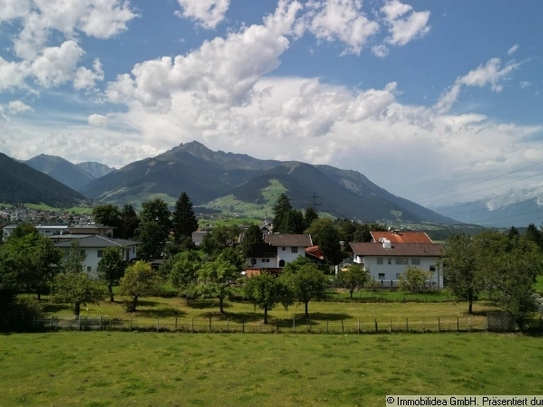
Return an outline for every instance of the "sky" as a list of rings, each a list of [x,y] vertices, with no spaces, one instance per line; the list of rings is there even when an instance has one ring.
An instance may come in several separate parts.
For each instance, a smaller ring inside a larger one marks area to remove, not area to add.
[[[543,185],[543,2],[536,0],[517,1],[473,0],[302,0],[0,0],[0,152],[24,161],[40,154],[58,155],[74,163],[94,161],[118,168],[141,159],[156,156],[178,145],[196,140],[213,150],[247,154],[260,159],[295,160],[359,171],[373,182],[392,193],[429,207]]]

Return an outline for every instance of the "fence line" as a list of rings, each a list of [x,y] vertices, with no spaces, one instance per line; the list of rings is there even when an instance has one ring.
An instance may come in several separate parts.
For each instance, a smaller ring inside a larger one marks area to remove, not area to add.
[[[362,319],[334,320],[302,318],[276,321],[264,325],[262,321],[248,321],[229,319],[167,317],[163,318],[130,318],[130,319],[65,315],[51,315],[28,318],[18,315],[11,315],[9,319],[2,318],[0,328],[43,331],[52,330],[95,330],[128,331],[178,332],[193,333],[297,333],[322,334],[426,333],[455,332],[483,332],[487,331],[512,332],[518,330],[519,324],[506,318],[500,321],[495,312],[485,316],[440,317],[417,319],[406,318],[400,319]],[[522,322],[522,331],[536,334],[543,334],[543,320],[541,315]]]
[[[138,318],[127,319],[99,317],[81,317],[53,315],[34,319],[31,324],[34,329],[51,330],[130,330],[165,332],[210,333],[303,333],[326,334],[359,334],[408,332],[413,333],[448,332],[482,332],[487,330],[487,319],[483,317],[446,317],[428,318],[421,320],[410,319],[394,320],[361,319],[355,320],[325,320],[299,319],[285,320],[264,324],[260,321],[253,321],[217,320],[210,318],[196,318],[190,319],[173,317],[142,320]]]

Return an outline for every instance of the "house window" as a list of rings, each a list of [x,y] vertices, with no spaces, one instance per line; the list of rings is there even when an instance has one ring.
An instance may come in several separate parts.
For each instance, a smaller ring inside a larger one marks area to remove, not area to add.
[[[97,253],[97,257],[100,258],[103,256],[103,250],[98,250]]]
[[[92,270],[90,266],[87,266],[87,271],[89,274]]]
[[[382,265],[383,263],[383,258],[379,257],[377,259],[377,263],[378,265]]]
[[[279,267],[285,267],[285,262],[284,260],[280,260],[279,263]]]
[[[429,271],[434,272],[435,272],[436,268],[436,267],[435,265],[431,265],[430,267],[429,265]]]
[[[414,265],[420,265],[421,263],[421,262],[420,258],[412,258],[411,260],[411,264]]]
[[[285,251],[286,249],[286,247],[282,247],[282,251]]]
[[[85,250],[80,250],[80,254],[81,256],[85,256]]]
[[[395,257],[395,264],[397,265],[401,265],[402,263],[402,258],[397,257],[396,259]]]
[[[385,278],[385,273],[379,273],[378,275],[378,279],[380,280],[384,280]]]
[[[388,264],[391,265],[392,263],[392,261],[390,257],[388,259]]]
[[[298,247],[291,247],[291,252],[293,253],[297,253],[298,251]]]

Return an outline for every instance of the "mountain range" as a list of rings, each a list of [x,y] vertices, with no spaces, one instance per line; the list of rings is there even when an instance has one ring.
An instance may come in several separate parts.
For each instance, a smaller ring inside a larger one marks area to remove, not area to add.
[[[196,206],[205,206],[211,201],[228,196],[241,202],[271,206],[275,202],[269,202],[263,191],[271,185],[279,185],[285,189],[294,207],[302,209],[310,205],[318,205],[318,210],[342,218],[355,219],[367,222],[380,221],[396,221],[417,223],[426,222],[450,224],[453,220],[407,200],[393,195],[371,182],[363,175],[355,171],[343,170],[330,166],[314,165],[293,161],[261,160],[246,155],[211,150],[199,142],[194,141],[176,147],[158,156],[135,162],[90,182],[80,190],[86,196],[98,201],[120,204],[127,202],[141,202],[154,195],[173,202],[184,190]]]
[[[324,165],[312,165],[300,162],[256,159],[247,155],[213,151],[197,141],[180,145],[160,155],[132,163],[118,170],[96,162],[73,164],[61,157],[42,154],[26,161],[20,162],[0,153],[0,168],[2,172],[0,183],[0,203],[45,203],[51,206],[64,207],[76,205],[88,198],[101,202],[121,205],[129,201],[137,207],[143,202],[158,196],[172,204],[183,190],[188,193],[200,212],[215,212],[221,205],[237,206],[244,205],[258,207],[269,213],[274,202],[272,198],[282,191],[287,192],[294,207],[301,209],[311,205],[320,211],[339,217],[370,222],[418,223],[425,222],[443,224],[465,223],[494,227],[524,227],[530,223],[540,224],[543,217],[543,186],[508,193],[472,202],[463,202],[429,209],[392,194],[373,183],[360,173]]]
[[[26,164],[35,169],[50,176],[60,182],[75,190],[79,191],[87,185],[91,181],[108,174],[116,169],[101,164],[92,162],[87,162],[78,164],[74,164],[60,157],[41,154],[41,155],[34,157],[29,160],[25,161]]]
[[[486,198],[471,202],[462,202],[434,208],[435,211],[445,216],[449,216],[463,223],[469,223],[481,225],[489,227],[508,227],[513,226],[520,227],[524,227],[531,223],[540,225],[543,218],[543,185],[529,189],[517,190],[512,190],[500,195]]]
[[[7,155],[0,153],[0,189],[0,202],[10,204],[19,204],[24,203],[39,204],[43,203],[52,207],[70,207],[88,201],[83,195],[62,183],[47,175],[7,156]]]

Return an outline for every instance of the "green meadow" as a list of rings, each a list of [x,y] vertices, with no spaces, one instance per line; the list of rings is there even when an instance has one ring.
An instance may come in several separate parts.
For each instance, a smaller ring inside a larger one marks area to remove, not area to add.
[[[538,337],[481,333],[469,334],[383,334],[376,335],[232,334],[147,333],[97,331],[93,332],[62,331],[58,332],[0,335],[0,406],[217,406],[384,406],[386,394],[540,394],[543,377],[543,342]]]

